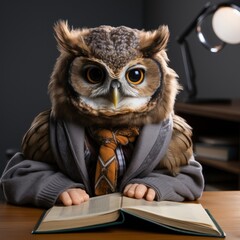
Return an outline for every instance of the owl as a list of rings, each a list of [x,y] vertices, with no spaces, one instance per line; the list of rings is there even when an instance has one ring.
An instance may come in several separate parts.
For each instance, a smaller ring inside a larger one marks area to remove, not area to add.
[[[167,26],[161,26],[157,29],[152,31],[137,30],[123,26],[116,27],[106,26],[101,26],[94,28],[70,29],[67,22],[59,21],[54,27],[57,42],[60,55],[57,60],[49,84],[49,93],[52,105],[50,110],[40,113],[33,122],[31,127],[25,135],[22,144],[23,152],[26,157],[34,160],[51,159],[53,154],[49,141],[49,118],[50,114],[55,118],[70,121],[85,127],[117,128],[133,126],[140,127],[149,124],[157,124],[171,116],[173,120],[173,131],[168,149],[160,166],[169,169],[173,175],[177,173],[179,166],[187,164],[192,152],[191,129],[184,119],[174,114],[174,105],[176,96],[181,88],[178,82],[178,76],[168,65],[169,60],[166,52],[166,48],[169,38],[169,31]]]

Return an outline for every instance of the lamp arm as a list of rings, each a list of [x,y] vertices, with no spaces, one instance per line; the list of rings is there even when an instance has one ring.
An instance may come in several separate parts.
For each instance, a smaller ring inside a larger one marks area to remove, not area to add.
[[[185,42],[185,38],[191,33],[193,29],[195,29],[198,22],[199,17],[204,14],[205,14],[206,10],[207,11],[211,4],[209,1],[208,3],[206,3],[204,7],[188,27],[183,32],[177,39],[178,43],[181,44],[184,40]]]
[[[180,44],[181,52],[183,60],[184,68],[186,76],[186,89],[188,93],[188,98],[191,99],[195,98],[197,94],[197,89],[195,81],[195,72],[189,46],[187,41],[186,38],[195,28],[198,21],[199,17],[207,11],[211,4],[212,3],[208,2],[192,22],[185,30],[177,39],[177,42]]]
[[[180,45],[182,57],[183,59],[184,68],[186,76],[186,86],[188,94],[188,98],[194,98],[197,94],[197,89],[195,79],[195,71],[191,55],[188,43],[185,39]]]

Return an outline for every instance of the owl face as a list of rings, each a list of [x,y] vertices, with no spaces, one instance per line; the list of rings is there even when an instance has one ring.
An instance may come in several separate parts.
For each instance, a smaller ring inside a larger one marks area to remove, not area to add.
[[[161,72],[156,63],[151,59],[142,59],[130,61],[127,65],[120,69],[118,72],[114,73],[110,67],[104,63],[96,59],[91,59],[83,57],[76,57],[71,66],[69,80],[72,88],[77,98],[77,103],[81,109],[88,109],[94,115],[109,116],[120,115],[132,112],[145,112],[148,104],[155,92],[161,85]]]
[[[49,90],[52,103],[53,113],[58,117],[70,119],[80,122],[85,125],[116,126],[134,125],[140,126],[149,123],[156,123],[166,118],[173,110],[173,105],[179,86],[176,80],[177,74],[167,66],[167,56],[165,50],[169,35],[167,27],[164,26],[155,31],[151,32],[140,31],[136,29],[131,29],[123,26],[115,28],[108,26],[101,26],[97,28],[89,29],[79,29],[70,31],[66,22],[59,22],[55,27],[56,37],[60,51],[60,55],[54,69],[49,86]]]

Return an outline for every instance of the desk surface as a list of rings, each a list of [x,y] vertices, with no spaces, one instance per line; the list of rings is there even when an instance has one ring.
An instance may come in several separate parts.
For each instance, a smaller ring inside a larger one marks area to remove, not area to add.
[[[158,239],[170,240],[171,239],[183,240],[194,239],[207,239],[212,240],[217,238],[205,237],[200,237],[183,235],[167,232],[163,232],[152,229],[144,229],[144,226],[132,226],[134,227],[120,226],[111,227],[104,229],[100,229],[96,231],[82,232],[76,233],[54,234],[32,235],[31,231],[40,217],[43,211],[42,209],[15,206],[2,202],[0,205],[0,238],[4,240],[48,240],[52,239],[63,240],[75,240],[79,239],[84,240],[86,239],[91,240],[95,240],[102,239],[100,240],[117,239],[135,239],[139,240],[144,239],[144,240],[149,239],[153,240]],[[199,201],[205,208],[209,209],[212,214],[226,233],[226,239],[231,240],[240,239],[240,191],[226,191],[224,192],[205,192]]]

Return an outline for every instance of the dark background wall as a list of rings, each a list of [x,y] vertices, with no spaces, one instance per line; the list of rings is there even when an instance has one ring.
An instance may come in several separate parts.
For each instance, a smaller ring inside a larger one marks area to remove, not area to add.
[[[36,114],[50,107],[47,91],[48,82],[56,59],[58,54],[52,28],[55,22],[60,19],[68,20],[69,24],[75,27],[93,27],[104,24],[116,26],[121,25],[142,29],[153,29],[162,24],[169,25],[171,35],[168,50],[170,61],[170,66],[176,70],[180,77],[180,81],[184,83],[184,74],[180,50],[176,42],[176,38],[203,7],[207,0],[194,1],[190,0],[139,0],[90,0],[86,1],[74,0],[65,1],[65,0],[37,1],[25,0],[20,1],[14,0],[2,0],[0,4],[0,20],[1,24],[0,43],[0,160],[0,175],[6,163],[5,152],[7,148],[19,148],[23,135],[29,127]],[[189,38],[197,74],[197,80],[200,97],[228,97],[239,98],[240,81],[238,73],[240,46],[228,46],[221,53],[213,54],[206,51],[199,43],[194,33]],[[223,1],[211,1],[214,3]]]

